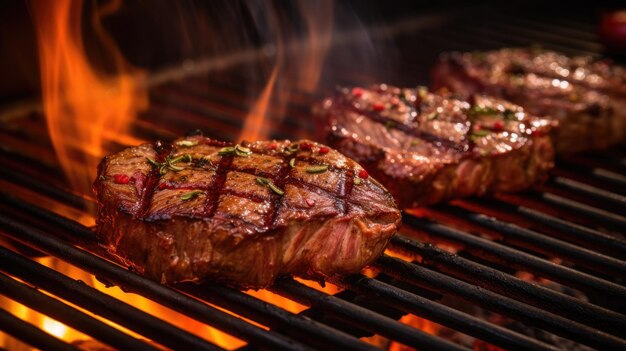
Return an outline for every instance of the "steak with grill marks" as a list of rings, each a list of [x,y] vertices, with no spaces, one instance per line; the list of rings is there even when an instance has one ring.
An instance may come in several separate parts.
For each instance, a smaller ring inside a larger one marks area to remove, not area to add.
[[[268,286],[280,275],[293,275],[317,279],[340,274],[355,273],[378,257],[399,225],[400,214],[390,194],[373,178],[363,176],[362,169],[356,162],[323,145],[309,141],[263,141],[233,145],[198,136],[175,140],[172,144],[155,143],[136,146],[107,157],[101,162],[94,188],[99,202],[98,237],[100,244],[125,264],[144,275],[164,283],[187,281],[218,280],[239,288],[259,288]]]
[[[596,60],[589,57],[569,57],[553,52],[534,49],[504,49],[488,52],[462,53],[452,53],[443,55],[433,71],[433,86],[437,89],[444,87],[461,96],[470,96],[476,93],[482,93],[506,99],[522,106],[529,112],[541,116],[547,116],[559,122],[559,127],[555,134],[555,146],[558,153],[570,153],[580,151],[603,149],[622,142],[626,139],[626,70],[605,60]]]
[[[327,137],[329,144],[361,164],[388,188],[402,207],[422,206],[458,197],[482,194],[493,191],[518,191],[544,179],[547,172],[553,165],[553,148],[549,137],[553,124],[550,120],[527,115],[521,107],[501,100],[480,96],[471,96],[471,103],[448,94],[432,94],[424,88],[402,89],[382,84],[368,89],[357,88],[342,90],[336,97],[325,100],[317,109],[319,129]]]

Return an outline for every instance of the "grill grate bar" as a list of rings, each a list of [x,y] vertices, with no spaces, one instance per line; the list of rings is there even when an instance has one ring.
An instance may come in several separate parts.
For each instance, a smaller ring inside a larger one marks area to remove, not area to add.
[[[595,198],[601,201],[606,202],[612,203],[619,206],[626,206],[626,196],[621,195],[602,189],[593,186],[571,179],[559,176],[551,177],[551,181],[563,187]]]
[[[438,292],[446,295],[450,294],[510,317],[519,320],[587,346],[603,349],[626,349],[626,341],[579,323],[543,310],[481,288],[424,267],[384,255],[375,262],[374,266],[397,280]]]
[[[544,193],[540,195],[542,199],[550,203],[558,206],[594,219],[606,225],[622,229],[626,229],[626,217],[604,210],[587,205],[558,195],[548,193]]]
[[[251,296],[233,289],[224,286],[212,284],[184,284],[176,287],[201,299],[224,307],[238,314],[256,321],[278,331],[288,331],[290,335],[297,334],[300,339],[324,349],[330,345],[334,348],[344,350],[377,350],[379,349],[347,334],[300,315],[295,315],[280,308]]]
[[[50,292],[67,301],[84,308],[128,328],[161,344],[172,348],[183,347],[198,350],[223,350],[217,346],[129,305],[110,296],[42,265],[21,256],[0,246],[0,270],[12,275],[24,281]]]
[[[535,251],[567,259],[603,273],[609,271],[617,274],[622,277],[626,277],[626,262],[621,260],[592,251],[539,233],[480,213],[476,213],[454,206],[444,204],[437,207],[438,208],[475,223],[497,231],[503,234],[503,240],[508,243],[529,248]]]
[[[388,317],[376,313],[360,306],[351,303],[334,296],[323,293],[297,282],[290,278],[284,278],[268,289],[276,293],[306,305],[312,306],[336,317],[346,323],[392,339],[412,347],[417,347],[421,350],[446,350],[467,351],[468,349],[446,340],[426,333],[422,331],[408,326]]]
[[[592,174],[597,177],[603,179],[601,180],[606,180],[622,186],[626,186],[626,176],[624,176],[615,172],[600,168],[595,168],[592,170]]]
[[[0,309],[0,330],[16,338],[24,341],[32,346],[42,350],[55,351],[81,351],[78,348],[59,339],[20,319],[3,309]]]
[[[360,274],[347,277],[339,282],[351,290],[378,300],[391,307],[426,318],[435,322],[460,331],[509,350],[559,350],[555,347],[541,342],[526,336],[475,317],[417,295],[383,282]]]
[[[524,270],[544,276],[558,282],[566,284],[587,291],[604,294],[606,298],[597,302],[606,304],[604,306],[612,309],[617,307],[622,312],[626,311],[626,302],[624,298],[626,294],[626,287],[610,282],[576,270],[553,263],[549,261],[483,238],[427,220],[406,215],[402,221],[407,224],[449,240],[463,244],[466,252],[505,266],[520,270]]]
[[[516,205],[493,198],[485,199],[480,199],[476,198],[471,201],[484,206],[494,207],[500,209],[500,211],[509,213],[516,212],[540,224],[542,224],[562,232],[560,236],[565,239],[571,242],[575,242],[584,247],[592,247],[616,258],[626,257],[626,241],[590,228],[567,221],[534,209],[521,205]]]
[[[613,189],[620,189],[616,187],[618,186],[622,187],[620,192],[623,194],[626,186],[626,177],[617,171],[615,165],[608,160],[604,160],[595,158],[591,159],[578,156],[563,156],[556,161],[559,168],[567,169],[571,170],[574,175],[589,177],[590,180],[595,180],[598,187],[605,188],[609,188],[613,185]]]
[[[626,328],[626,316],[555,291],[542,286],[530,283],[494,269],[450,253],[429,244],[423,244],[412,239],[395,235],[391,241],[391,245],[419,254],[422,258],[422,264],[427,266],[431,265],[450,275],[488,289],[494,292],[543,309],[610,333],[619,336]]]
[[[9,218],[4,215],[0,215],[0,225],[4,228],[7,235],[17,241],[67,261],[95,275],[100,276],[130,291],[137,292],[145,297],[200,321],[211,325],[241,339],[276,349],[285,350],[307,350],[310,349],[300,343],[273,332],[262,329],[192,298],[186,296],[172,289],[131,272],[80,249],[76,248],[48,235],[40,230],[28,227]],[[88,228],[80,225],[80,231],[68,233],[76,236],[79,241],[94,235]],[[77,222],[68,226],[78,226]]]
[[[158,349],[144,342],[134,338],[60,301],[46,295],[9,277],[0,272],[0,293],[20,303],[50,316],[59,321],[96,338],[103,343],[122,349],[127,349],[151,351],[157,351]]]
[[[33,190],[59,201],[69,206],[79,209],[85,209],[84,198],[73,194],[49,183],[39,181],[34,178],[13,170],[8,167],[0,167],[0,178],[4,179],[15,184],[19,184],[25,188]]]

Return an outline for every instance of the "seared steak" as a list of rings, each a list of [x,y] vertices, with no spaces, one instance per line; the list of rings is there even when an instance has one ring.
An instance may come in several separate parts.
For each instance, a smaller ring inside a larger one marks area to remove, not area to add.
[[[101,162],[94,188],[99,202],[98,237],[101,244],[131,268],[163,283],[186,281],[218,280],[239,288],[258,288],[271,285],[277,276],[291,274],[315,279],[340,274],[357,272],[380,255],[399,225],[400,215],[392,197],[376,180],[367,176],[356,162],[323,145],[308,141],[262,141],[235,145],[192,135],[169,144],[155,143],[136,146],[107,157]]]
[[[552,52],[533,49],[502,49],[502,50],[480,53],[453,53],[442,56],[434,71],[433,78],[434,88],[448,88],[456,94],[466,97],[476,93],[483,93],[509,100],[524,107],[529,113],[553,118],[559,122],[559,128],[556,132],[555,139],[557,153],[568,153],[587,150],[602,149],[624,141],[626,137],[626,72],[623,68],[613,65],[606,61],[599,61],[586,57],[569,57]]]
[[[388,188],[402,207],[421,206],[457,197],[482,194],[492,191],[517,191],[542,180],[553,164],[553,150],[549,135],[553,125],[549,120],[530,116],[520,107],[507,102],[481,96],[472,96],[472,103],[446,94],[441,95],[429,93],[425,88],[405,89],[381,85],[370,89],[355,88],[342,90],[337,97],[325,100],[316,113],[321,123],[320,128],[328,138],[330,144],[362,165]]]

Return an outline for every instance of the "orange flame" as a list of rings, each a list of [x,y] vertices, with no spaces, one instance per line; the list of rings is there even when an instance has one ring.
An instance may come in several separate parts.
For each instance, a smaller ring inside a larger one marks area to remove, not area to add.
[[[278,73],[278,62],[273,70],[269,80],[258,99],[246,117],[242,131],[239,137],[239,140],[245,140],[252,141],[267,138],[267,127],[265,123],[268,108]]]
[[[101,16],[114,12],[120,5],[120,1],[113,1],[102,7],[95,10],[92,19],[93,30],[106,52],[111,55],[115,71],[115,75],[106,75],[96,70],[87,59],[82,37],[81,24],[83,10],[82,1],[58,0],[60,1],[34,1],[32,4],[37,33],[40,61],[43,102],[49,133],[60,163],[66,174],[73,190],[81,194],[89,194],[95,174],[97,164],[104,155],[106,143],[111,141],[136,144],[142,141],[130,137],[125,133],[137,112],[147,107],[147,96],[145,86],[141,83],[143,78],[142,72],[130,68],[124,61],[111,38],[105,32],[100,22]]]
[[[297,4],[303,19],[306,35],[304,40],[299,39],[295,34],[290,32],[290,26],[274,28],[276,35],[274,66],[266,84],[246,117],[242,131],[239,136],[238,140],[252,140],[267,139],[269,128],[267,129],[268,111],[272,111],[277,123],[282,119],[288,99],[292,89],[298,89],[308,93],[314,91],[318,84],[321,76],[324,61],[329,50],[333,31],[333,5],[332,1],[315,2],[300,0]],[[270,22],[275,25],[279,22],[275,16]],[[268,107],[273,104],[272,109]]]
[[[298,3],[300,11],[304,19],[308,33],[308,38],[304,48],[298,51],[298,60],[303,63],[297,68],[296,73],[299,75],[296,81],[296,86],[306,92],[310,92],[314,91],[320,81],[324,61],[329,50],[333,31],[333,4],[329,1],[315,2],[304,0],[299,0]]]

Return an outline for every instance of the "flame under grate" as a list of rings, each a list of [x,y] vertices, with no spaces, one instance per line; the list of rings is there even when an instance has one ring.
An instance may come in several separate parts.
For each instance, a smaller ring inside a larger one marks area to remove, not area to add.
[[[243,349],[376,349],[382,346],[401,351],[405,346],[422,350],[506,349],[510,350],[625,349],[626,311],[626,241],[623,235],[626,225],[626,155],[623,150],[611,150],[601,154],[572,156],[560,160],[548,183],[524,193],[496,195],[485,199],[470,199],[404,212],[402,231],[391,241],[391,250],[365,272],[332,282],[339,292],[332,294],[287,277],[268,290],[304,307],[297,310],[265,301],[262,297],[214,284],[163,286],[109,262],[96,244],[84,203],[94,199],[68,191],[55,160],[39,113],[33,113],[4,123],[1,129],[0,167],[0,229],[5,245],[0,247],[0,294],[115,348],[145,350],[158,348],[216,350],[234,345]],[[406,84],[426,81],[429,68],[439,52],[449,50],[473,50],[535,43],[572,54],[597,54],[601,48],[595,41],[591,20],[573,12],[571,17],[523,16],[507,11],[496,14],[487,12],[458,21],[453,13],[443,17],[447,25],[427,27],[400,41],[411,54],[417,40],[424,51],[403,70],[416,72]],[[131,126],[133,135],[146,139],[167,139],[200,127],[208,137],[236,140],[251,106],[242,87],[235,85],[239,73],[236,67],[208,87],[204,76],[194,76],[152,87],[150,108]],[[146,311],[124,299],[125,293],[115,296],[39,263],[42,256],[56,257],[108,284],[144,297],[176,313],[229,334],[240,342],[231,344],[162,319],[156,311]],[[284,119],[269,112],[266,122],[270,138],[298,138],[311,135],[310,108],[321,96],[295,91],[289,99]],[[2,331],[41,349],[72,350],[83,346],[53,337],[54,328],[37,327],[2,309],[0,315]],[[358,85],[385,79],[344,70],[336,74],[339,83]],[[111,151],[127,145],[111,143]],[[420,318],[431,322],[425,327]]]

